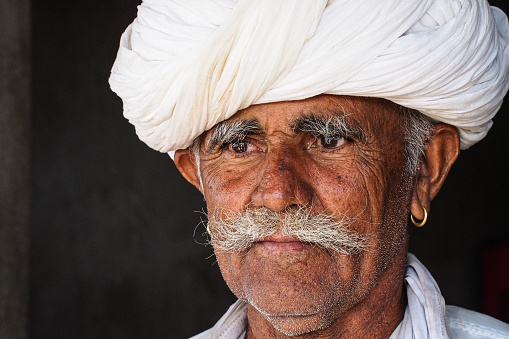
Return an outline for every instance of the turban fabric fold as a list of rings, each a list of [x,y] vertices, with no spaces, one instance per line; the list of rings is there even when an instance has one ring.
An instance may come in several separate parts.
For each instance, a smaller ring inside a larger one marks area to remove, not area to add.
[[[138,16],[122,35],[119,51],[110,76],[110,87],[122,98],[125,117],[133,124],[140,139],[156,150],[167,152],[188,147],[197,136],[239,111],[254,104],[303,99],[322,94],[347,95],[384,98],[403,106],[417,110],[435,120],[453,125],[459,129],[462,149],[466,149],[485,136],[509,86],[509,27],[506,14],[482,0],[184,0],[146,0],[138,7]]]

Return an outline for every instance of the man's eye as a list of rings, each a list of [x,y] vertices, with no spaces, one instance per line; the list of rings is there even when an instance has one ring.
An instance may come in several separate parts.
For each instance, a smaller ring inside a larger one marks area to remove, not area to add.
[[[248,151],[248,149],[249,143],[246,141],[238,141],[230,144],[230,150],[235,153],[244,153]]]
[[[338,137],[332,137],[320,136],[320,142],[323,147],[328,149],[332,149],[342,145],[344,142],[344,138]]]

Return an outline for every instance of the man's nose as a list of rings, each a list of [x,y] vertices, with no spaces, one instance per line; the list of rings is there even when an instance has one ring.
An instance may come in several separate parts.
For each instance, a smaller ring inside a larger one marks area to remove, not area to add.
[[[258,185],[254,191],[251,200],[251,205],[259,207],[263,206],[276,211],[281,211],[289,207],[309,207],[311,203],[313,195],[313,190],[310,184],[305,180],[305,169],[302,162],[297,165],[299,160],[286,150],[280,150],[276,152],[268,152],[268,153],[262,165],[263,169],[258,177]]]

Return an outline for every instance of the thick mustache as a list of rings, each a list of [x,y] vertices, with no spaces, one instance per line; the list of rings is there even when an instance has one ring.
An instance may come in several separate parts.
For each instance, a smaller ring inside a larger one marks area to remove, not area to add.
[[[365,249],[371,237],[359,233],[351,229],[353,219],[344,215],[334,216],[326,213],[316,214],[311,213],[309,209],[304,208],[287,210],[280,212],[264,208],[248,208],[238,213],[233,213],[223,210],[217,210],[210,214],[207,227],[211,232],[210,242],[216,250],[240,252],[250,249],[256,242],[262,241],[280,230],[282,235],[289,238],[299,239],[299,241],[313,244],[333,253],[348,254],[357,253]]]

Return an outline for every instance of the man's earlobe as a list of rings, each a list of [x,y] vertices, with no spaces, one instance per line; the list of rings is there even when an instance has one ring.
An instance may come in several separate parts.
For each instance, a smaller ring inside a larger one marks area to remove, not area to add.
[[[414,217],[421,219],[424,218],[423,206],[429,213],[430,209],[430,203],[438,193],[442,186],[453,164],[459,155],[460,147],[459,133],[456,128],[450,125],[438,122],[435,126],[431,139],[428,141],[425,156],[422,160],[412,198],[410,210]]]
[[[195,159],[194,155],[190,149],[182,149],[175,152],[174,162],[177,168],[185,179],[197,188],[201,193],[200,179],[198,174],[198,170]]]

